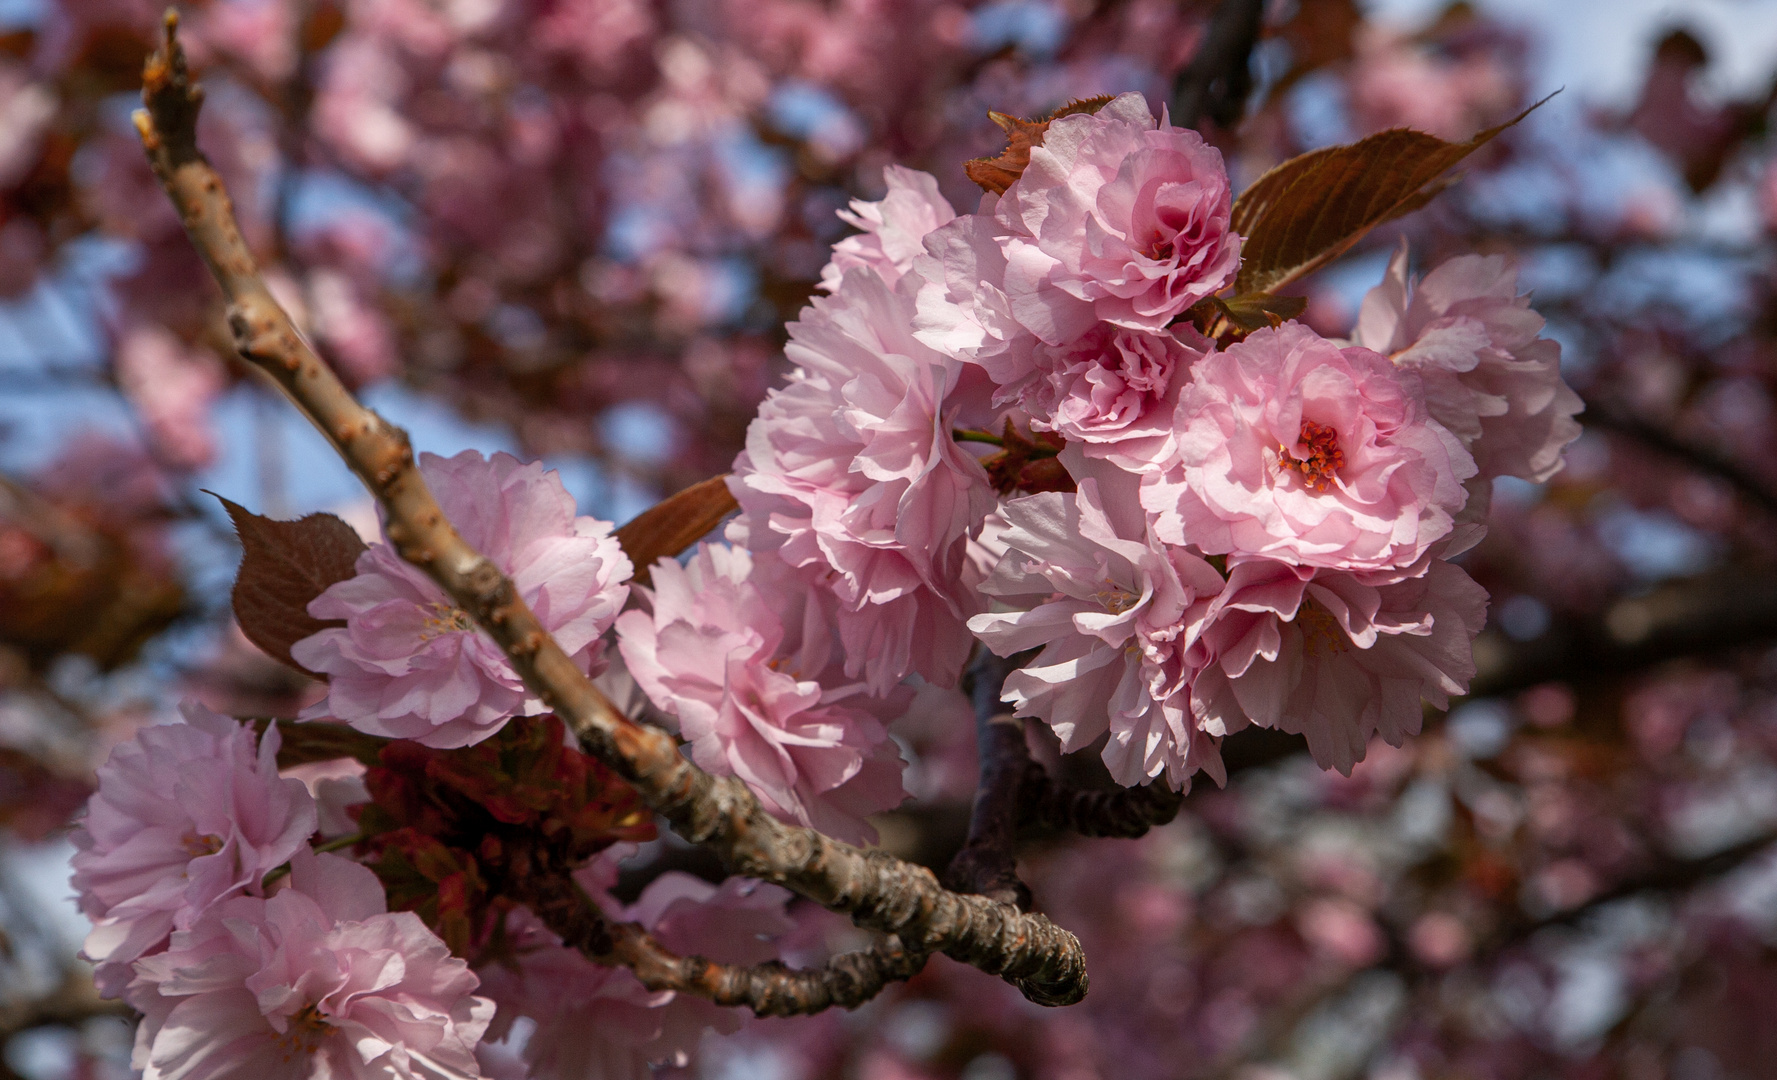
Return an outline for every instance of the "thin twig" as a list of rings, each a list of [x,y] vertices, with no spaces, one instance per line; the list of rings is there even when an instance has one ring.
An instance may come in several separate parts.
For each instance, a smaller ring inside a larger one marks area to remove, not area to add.
[[[981,897],[946,892],[929,871],[876,851],[865,851],[771,817],[738,778],[710,776],[689,762],[668,733],[630,721],[581,673],[519,597],[512,582],[456,532],[423,481],[406,434],[360,405],[302,337],[268,291],[236,224],[224,183],[195,145],[201,88],[189,81],[176,35],[177,17],[168,12],[164,44],[147,63],[143,108],[133,116],[151,165],[227,299],[230,326],[241,356],[272,376],[377,498],[386,516],[388,537],[402,557],[426,571],[506,653],[527,686],[568,722],[587,751],[617,771],[684,837],[717,850],[729,870],[786,886],[868,928],[895,935],[909,952],[941,952],[1010,981],[1034,1002],[1059,1005],[1081,1000],[1088,986],[1083,954],[1076,937],[1045,919]]]
[[[1265,0],[1224,0],[1210,22],[1197,53],[1176,80],[1169,118],[1174,125],[1195,128],[1205,116],[1226,130],[1239,122],[1252,87],[1249,60],[1263,24]]]
[[[892,934],[867,951],[840,954],[817,969],[795,970],[775,961],[745,966],[716,963],[699,956],[682,957],[668,949],[637,924],[611,921],[568,876],[538,876],[528,878],[519,898],[568,945],[599,964],[628,967],[648,990],[672,990],[708,1000],[718,1005],[747,1007],[759,1016],[790,1016],[816,1013],[832,1007],[851,1009],[876,997],[889,983],[909,979],[923,968],[928,954],[908,951]]]
[[[1585,401],[1584,422],[1587,427],[1604,430],[1629,439],[1698,471],[1725,481],[1748,502],[1767,514],[1777,516],[1777,486],[1752,472],[1740,461],[1711,447],[1686,438],[1664,427],[1642,418],[1604,398],[1589,394]]]
[[[973,803],[967,840],[954,857],[945,874],[946,885],[960,891],[976,893],[1028,911],[1032,898],[1029,888],[1017,877],[1015,851],[1025,780],[1041,778],[1042,770],[1029,756],[1023,721],[1006,712],[998,699],[1011,663],[983,649],[973,669],[971,692],[975,713],[980,777]]]

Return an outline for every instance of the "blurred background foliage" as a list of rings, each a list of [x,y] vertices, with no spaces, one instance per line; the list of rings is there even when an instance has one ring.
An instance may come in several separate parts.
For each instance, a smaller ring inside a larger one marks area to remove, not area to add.
[[[749,1023],[684,1066],[685,1076],[976,1080],[1180,1077],[1722,1080],[1771,1076],[1777,1034],[1777,387],[1777,149],[1768,132],[1777,68],[1777,5],[1765,0],[1550,4],[1276,0],[1243,69],[1215,86],[1200,120],[1241,185],[1293,154],[1400,124],[1461,139],[1565,85],[1564,93],[1470,162],[1461,185],[1300,285],[1316,329],[1341,335],[1403,235],[1420,270],[1467,250],[1513,257],[1588,404],[1585,434],[1551,484],[1496,483],[1491,537],[1465,563],[1494,596],[1475,693],[1400,751],[1378,744],[1350,779],[1318,771],[1293,740],[1254,730],[1228,741],[1229,786],[1200,785],[1179,821],[1140,840],[1038,841],[1022,866],[1040,907],[1085,940],[1094,988],[1083,1006],[1040,1011],[994,980],[943,960],[855,1013]],[[783,325],[810,296],[848,199],[879,197],[886,163],[929,169],[960,209],[979,199],[960,162],[999,149],[987,110],[1036,116],[1074,97],[1134,90],[1196,110],[1191,68],[1221,1],[1193,0],[193,0],[184,27],[211,96],[203,134],[277,291],[330,362],[425,450],[512,449],[558,466],[585,511],[622,521],[664,494],[726,469],[782,359]],[[110,746],[189,695],[235,715],[292,715],[318,688],[255,651],[232,625],[226,598],[239,548],[209,488],[277,517],[330,508],[372,533],[374,516],[320,439],[229,354],[220,300],[151,177],[126,119],[161,8],[157,0],[0,0],[0,1076],[47,1080],[127,1074],[128,1020],[92,996],[67,891],[65,828]],[[927,694],[900,727],[917,801],[880,822],[887,846],[940,868],[960,841],[975,776],[972,727],[955,700]],[[659,840],[625,874],[632,891],[665,866],[714,869]],[[802,910],[806,955],[843,945],[848,928]],[[1051,767],[1093,784],[1096,753],[1063,762]]]

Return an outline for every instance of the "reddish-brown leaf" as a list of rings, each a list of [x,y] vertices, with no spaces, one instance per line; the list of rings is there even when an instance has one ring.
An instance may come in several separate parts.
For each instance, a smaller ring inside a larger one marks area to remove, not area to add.
[[[1452,181],[1443,174],[1536,108],[1539,102],[1506,123],[1483,131],[1465,142],[1453,143],[1405,127],[1383,131],[1352,144],[1313,151],[1278,165],[1255,181],[1233,204],[1232,228],[1243,237],[1242,264],[1235,285],[1236,295],[1270,292],[1332,261],[1377,225],[1420,208]]]
[[[342,723],[325,721],[297,722],[286,719],[279,724],[280,748],[276,759],[280,769],[305,764],[352,757],[370,767],[380,763],[380,751],[392,740],[360,732]],[[255,718],[251,721],[262,736],[271,722],[269,718]]]
[[[674,557],[716,527],[724,517],[739,507],[728,488],[725,475],[711,478],[688,487],[648,509],[617,530],[616,537],[635,566],[635,581],[643,585],[649,583],[651,566],[661,557]]]
[[[1041,145],[1049,123],[1063,116],[1081,113],[1095,113],[1111,100],[1111,96],[1105,95],[1070,102],[1040,121],[1027,120],[996,112],[989,112],[989,118],[1008,135],[1008,147],[995,158],[974,159],[964,163],[965,174],[985,190],[997,194],[1003,194],[1021,175],[1028,164],[1031,150]]]
[[[235,617],[247,638],[273,658],[306,672],[290,655],[290,645],[324,628],[345,624],[310,617],[306,606],[331,584],[353,576],[355,560],[367,549],[352,527],[333,514],[315,513],[296,521],[279,521],[257,515],[218,495],[233,520],[245,552],[232,595]]]

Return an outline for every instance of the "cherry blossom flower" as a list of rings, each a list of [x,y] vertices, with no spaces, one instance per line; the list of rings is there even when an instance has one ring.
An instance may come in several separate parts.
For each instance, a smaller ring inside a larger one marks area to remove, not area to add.
[[[905,797],[900,778],[904,764],[878,718],[857,704],[858,685],[825,687],[816,679],[833,669],[832,601],[773,555],[705,543],[686,567],[665,558],[654,568],[654,589],[642,591],[653,611],[630,611],[618,619],[619,648],[630,674],[658,707],[677,717],[694,761],[710,772],[741,777],[772,813],[845,839],[873,842],[876,833],[863,820],[868,814],[893,807]]]
[[[1356,570],[1410,568],[1437,541],[1449,535],[1467,496],[1462,482],[1475,474],[1473,460],[1449,431],[1425,415],[1417,379],[1368,349],[1336,346],[1297,323],[1262,330],[1200,362],[1178,405],[1173,450],[1147,469],[1141,495],[1143,505],[1157,516],[1155,531],[1166,542],[1194,544],[1205,552],[1258,554],[1304,565]]]
[[[411,912],[388,913],[381,885],[369,869],[337,856],[314,855],[305,849],[292,861],[291,884],[268,899],[241,897],[223,903],[187,930],[176,932],[167,951],[139,961],[126,999],[143,1014],[132,1063],[147,1080],[199,1080],[252,1074],[282,1080],[322,1076],[363,1080],[446,1080],[479,1076],[474,1049],[495,1011],[492,1000],[474,995],[479,979]]]
[[[787,385],[770,393],[753,422],[729,483],[743,511],[728,537],[757,551],[775,551],[790,565],[807,569],[841,601],[836,615],[853,677],[861,672],[878,695],[913,670],[942,685],[954,684],[969,645],[964,622],[974,602],[960,581],[968,539],[996,502],[980,463],[951,439],[952,428],[986,423],[988,386],[978,369],[939,354],[916,341],[911,332],[912,277],[892,291],[874,271],[854,267],[831,298],[817,298],[789,328],[788,355],[797,365]]]
[[[291,654],[308,669],[330,675],[329,695],[302,713],[305,719],[336,717],[367,733],[414,740],[438,748],[469,745],[495,734],[511,716],[544,712],[543,702],[531,696],[504,653],[441,588],[384,542],[372,545],[357,561],[355,576],[330,587],[308,606],[315,618],[346,620],[346,627],[325,629],[294,644]],[[500,452],[488,460],[471,450],[449,458],[421,454],[420,469],[447,516],[467,541],[506,573],[542,624],[584,672],[602,669],[603,635],[623,605],[632,568],[606,522],[575,514],[575,506],[556,473]]]
[[[1391,357],[1398,366],[1421,376],[1429,415],[1456,434],[1474,455],[1481,478],[1512,475],[1541,483],[1561,468],[1563,449],[1582,432],[1574,416],[1583,406],[1580,398],[1560,377],[1560,343],[1538,336],[1546,321],[1529,307],[1529,297],[1517,293],[1516,274],[1503,256],[1461,256],[1442,263],[1415,286],[1407,277],[1407,253],[1404,243],[1391,260],[1383,282],[1366,295],[1354,335],[1356,343]]]
[[[185,928],[219,901],[259,889],[265,874],[302,849],[318,823],[314,802],[300,779],[280,779],[275,760],[281,741],[275,724],[260,739],[252,728],[194,703],[182,707],[186,722],[145,727],[115,749],[97,774],[98,788],[88,801],[86,817],[74,831],[73,883],[82,911],[95,922],[83,954],[97,965],[97,980],[105,996],[116,996],[129,979],[129,963],[161,947],[170,931]]]
[[[163,459],[179,468],[198,468],[210,464],[216,455],[215,434],[209,419],[210,407],[224,388],[226,375],[220,362],[209,351],[189,346],[163,327],[149,324],[133,326],[123,334],[117,347],[115,364],[120,387],[142,416],[149,437]]]
[[[874,269],[887,285],[894,286],[923,252],[924,236],[955,218],[956,212],[940,192],[933,175],[894,164],[883,169],[888,192],[883,199],[874,202],[852,199],[849,211],[839,210],[839,217],[865,232],[843,239],[833,246],[831,259],[821,272],[821,288],[836,293],[846,270],[859,266]]]
[[[1146,783],[1163,773],[1173,789],[1182,789],[1199,768],[1225,781],[1216,741],[1198,729],[1185,696],[1193,671],[1185,653],[1193,626],[1222,586],[1222,578],[1208,562],[1180,548],[1159,544],[1133,509],[1133,500],[1117,500],[1092,478],[1081,479],[1077,494],[1044,493],[1006,502],[1002,512],[1011,527],[1002,537],[1010,550],[981,589],[1012,609],[975,616],[968,625],[995,653],[1004,656],[1040,646],[1044,651],[1030,664],[1006,677],[1003,697],[1022,716],[1041,716],[1057,732],[1064,753],[1080,749],[1110,731],[1103,757],[1114,778],[1128,787]]]
[[[1081,337],[1063,346],[1038,345],[1032,352],[1032,377],[1023,387],[1018,401],[1036,430],[1053,430],[1068,439],[1083,442],[1087,454],[1143,457],[1147,445],[1167,438],[1174,422],[1178,396],[1189,380],[1192,365],[1214,347],[1193,330],[1155,333],[1101,323]]]
[[[706,1031],[735,1032],[742,1024],[739,1013],[693,997],[644,988],[627,969],[597,965],[566,946],[528,910],[520,908],[509,914],[506,929],[512,960],[483,968],[483,988],[500,1006],[487,1037],[491,1044],[506,1041],[518,1016],[528,1017],[537,1025],[524,1042],[523,1057],[535,1080],[648,1080],[653,1063],[684,1064]],[[604,856],[575,877],[615,920],[638,922],[666,947],[683,955],[701,955],[725,963],[750,964],[776,958],[776,949],[764,939],[782,935],[795,928],[784,912],[788,891],[744,878],[729,878],[719,887],[680,872],[669,872],[652,881],[632,907],[618,905],[603,891],[616,862]]]
[[[1195,132],[1155,121],[1140,93],[1121,95],[1095,113],[1064,116],[1052,122],[1020,178],[1009,187],[993,211],[1007,261],[1005,289],[1017,319],[1045,342],[1061,345],[1101,320],[1139,329],[1160,330],[1192,305],[1226,286],[1238,266],[1241,240],[1230,228],[1231,189],[1220,154]]]
[[[912,265],[921,282],[916,298],[913,323],[917,340],[942,353],[983,367],[994,382],[1004,387],[1029,375],[1030,351],[1037,339],[1017,320],[1004,287],[1007,263],[991,212],[998,198],[988,195],[979,214],[962,215],[925,237],[925,253],[916,257]]]
[[[1423,700],[1445,709],[1450,695],[1464,693],[1475,672],[1471,644],[1485,622],[1486,592],[1458,567],[1433,558],[1420,575],[1387,583],[1387,575],[1364,575],[1292,566],[1264,558],[1231,557],[1227,584],[1205,615],[1192,645],[1203,653],[1192,691],[1192,706],[1206,730],[1219,735],[1239,730],[1248,722],[1304,735],[1317,764],[1350,775],[1353,765],[1364,758],[1369,737],[1379,732],[1393,746],[1420,730]]]

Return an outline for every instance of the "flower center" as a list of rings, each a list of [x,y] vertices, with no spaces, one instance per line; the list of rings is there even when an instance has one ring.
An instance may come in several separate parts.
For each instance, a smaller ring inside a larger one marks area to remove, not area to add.
[[[1337,434],[1331,427],[1304,420],[1302,425],[1297,444],[1306,448],[1306,456],[1298,458],[1290,448],[1279,445],[1279,469],[1297,473],[1304,487],[1321,494],[1329,489],[1344,463],[1344,456],[1338,445]]]
[[[193,858],[211,855],[221,850],[224,841],[219,837],[214,835],[199,835],[193,831],[187,833],[182,839],[182,849]]]
[[[1350,648],[1350,640],[1335,618],[1322,607],[1305,598],[1299,608],[1295,621],[1302,634],[1305,653],[1309,656],[1335,655]]]
[[[428,641],[445,634],[472,630],[474,626],[472,618],[463,610],[438,601],[432,601],[427,606],[433,613],[425,618],[421,634],[421,641]]]
[[[1122,614],[1137,605],[1140,599],[1138,595],[1110,584],[1106,582],[1106,588],[1094,594],[1094,598],[1111,614]]]
[[[320,1014],[315,1004],[310,1004],[289,1018],[288,1025],[284,1033],[278,1036],[275,1041],[282,1053],[282,1061],[288,1063],[299,1057],[310,1057],[333,1028]]]
[[[1157,235],[1151,244],[1140,253],[1155,261],[1162,262],[1173,260],[1175,254],[1175,243],[1173,238]]]

